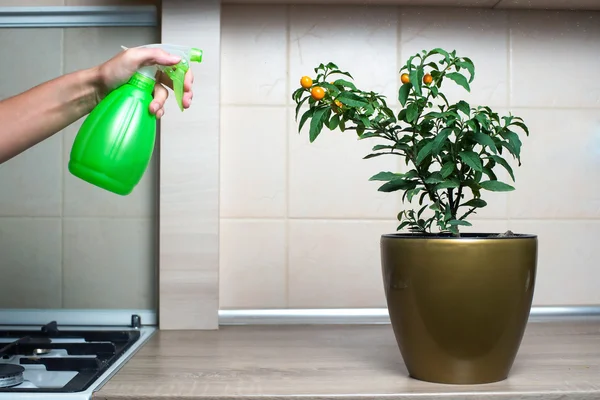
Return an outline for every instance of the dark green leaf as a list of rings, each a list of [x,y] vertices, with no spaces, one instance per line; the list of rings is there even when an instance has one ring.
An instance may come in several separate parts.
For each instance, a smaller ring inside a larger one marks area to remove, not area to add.
[[[314,111],[312,108],[308,110],[302,115],[299,125],[298,132],[300,132],[301,131],[303,126],[309,118],[313,115]]]
[[[338,95],[336,99],[340,101],[344,104],[351,107],[364,107],[368,105],[368,101],[367,101],[363,98],[362,97],[350,92],[342,92]]]
[[[489,181],[485,181],[480,183],[481,188],[490,191],[499,192],[510,191],[514,190],[514,187],[505,183],[498,181],[491,180]]]
[[[383,171],[378,173],[370,178],[369,181],[388,181],[396,179],[401,177],[402,175],[403,174],[398,174],[391,172],[387,171]]]
[[[436,191],[444,189],[449,189],[458,188],[461,184],[457,181],[459,180],[451,179],[453,180],[449,180],[439,183],[435,188]]]
[[[484,133],[480,132],[474,132],[473,136],[474,140],[478,143],[483,147],[488,147],[493,153],[497,154],[497,151],[496,146],[492,138],[488,135]]]
[[[454,170],[455,166],[455,164],[451,162],[448,162],[443,165],[440,172],[442,177],[445,179],[446,178],[451,175]]]
[[[440,173],[441,172],[433,172],[425,181],[426,184],[436,184],[444,181],[444,179]]]
[[[417,103],[412,103],[407,107],[406,112],[407,122],[411,123],[417,118],[418,114],[418,107]]]
[[[507,170],[511,177],[514,182],[515,180],[515,179],[512,168],[511,167],[508,163],[508,162],[503,159],[502,157],[498,156],[492,156],[493,160],[497,162],[497,163],[501,165]]]
[[[456,104],[458,110],[462,112],[468,117],[470,116],[470,105],[466,102],[462,100]]]
[[[453,219],[453,220],[448,221],[448,224],[452,226],[472,226],[472,224],[466,221],[462,220],[457,220]]]
[[[421,188],[414,188],[416,189],[409,190],[406,192],[407,198],[409,202],[412,202],[413,197],[417,194],[423,189]]]
[[[419,66],[409,74],[410,80],[415,90],[415,91],[418,95],[422,95],[421,84],[424,74],[424,72],[423,67]]]
[[[446,77],[452,80],[470,92],[470,87],[468,82],[466,78],[462,74],[455,72],[451,72],[446,75]]]
[[[401,86],[399,90],[399,100],[402,106],[404,107],[408,98],[412,84],[410,83],[406,83]]]
[[[475,75],[475,68],[473,62],[468,58],[463,58],[463,60],[459,61],[456,62],[456,65],[463,68],[467,69],[469,71],[470,75],[469,84],[470,82],[471,84],[474,79]]]
[[[334,130],[337,128],[340,120],[340,118],[339,114],[335,114],[329,121],[328,124],[328,128],[333,131]]]
[[[528,127],[524,124],[520,122],[513,122],[512,126],[513,125],[520,127],[527,135],[529,135],[529,131]]]
[[[392,180],[386,183],[379,188],[378,191],[385,192],[393,192],[399,190],[406,190],[415,189],[417,182],[408,180],[401,178],[397,178],[399,179]]]
[[[417,155],[416,162],[419,166],[425,159],[425,158],[429,156],[432,150],[433,146],[433,141],[429,141],[420,149]]]
[[[494,173],[491,169],[487,168],[483,168],[482,172],[487,175],[490,180],[496,181],[497,179],[496,175]]]
[[[440,152],[444,146],[445,142],[452,133],[452,129],[450,128],[445,128],[440,132],[438,133],[433,141],[433,146],[432,153],[437,156]]]
[[[522,144],[517,134],[516,133],[509,130],[505,130],[499,134],[509,142],[511,149],[509,149],[514,156],[518,158],[520,157],[520,152]]]
[[[315,111],[311,121],[309,134],[310,142],[314,142],[321,132],[323,127],[324,121],[323,121],[327,114],[325,113],[331,109],[325,108],[319,108]]]
[[[460,151],[459,155],[463,162],[471,168],[476,171],[482,171],[483,166],[482,165],[481,160],[478,155],[478,154],[473,151]]]
[[[410,221],[406,221],[402,222],[397,228],[397,231],[403,230],[402,229],[410,224]]]
[[[334,81],[334,85],[339,85],[350,88],[354,90],[356,90],[356,88],[354,84],[353,83],[343,79],[336,79],[338,80]]]
[[[472,199],[463,204],[465,206],[477,208],[482,208],[486,206],[487,206],[487,202],[481,199]]]

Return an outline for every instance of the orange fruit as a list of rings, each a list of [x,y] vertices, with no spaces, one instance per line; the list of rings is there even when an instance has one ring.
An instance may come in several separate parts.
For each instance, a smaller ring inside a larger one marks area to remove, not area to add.
[[[318,86],[316,86],[312,88],[311,93],[312,97],[316,100],[320,100],[324,98],[325,94],[325,93],[324,89]]]
[[[334,102],[337,107],[341,108],[343,105],[343,103],[341,101],[337,100],[334,101]]]
[[[303,76],[300,81],[301,86],[306,89],[311,87],[313,83],[313,82],[311,78],[307,76]]]
[[[423,78],[423,82],[427,85],[431,84],[433,80],[432,76],[429,74],[425,74]]]
[[[401,76],[401,81],[404,85],[405,84],[410,82],[410,79],[409,74],[405,73],[404,72]]]

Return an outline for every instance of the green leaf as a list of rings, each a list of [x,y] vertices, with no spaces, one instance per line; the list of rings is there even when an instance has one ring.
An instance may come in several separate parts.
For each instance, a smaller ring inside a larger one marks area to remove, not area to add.
[[[300,132],[301,131],[303,126],[309,118],[313,115],[314,111],[314,109],[312,108],[308,110],[302,115],[299,125],[298,132]]]
[[[350,89],[357,90],[354,84],[353,83],[343,79],[336,79],[338,80],[334,81],[334,85],[339,85],[350,88]]]
[[[487,168],[484,167],[482,171],[483,173],[487,175],[490,180],[492,180],[496,181],[497,179],[496,175],[494,173],[491,169]]]
[[[514,190],[514,187],[505,183],[498,181],[492,180],[488,180],[490,181],[485,181],[480,183],[481,188],[489,191],[500,192],[510,191]]]
[[[341,92],[336,99],[340,101],[345,105],[351,107],[358,107],[358,108],[367,106],[368,102],[362,97],[350,92]]]
[[[441,175],[440,172],[433,172],[425,181],[425,183],[430,184],[436,184],[444,181],[444,179]]]
[[[329,109],[325,107],[323,108],[319,108],[315,111],[311,121],[309,134],[310,142],[314,142],[321,132],[323,127],[324,118],[327,114],[326,113]]]
[[[378,173],[370,178],[369,177],[369,181],[388,181],[396,179],[402,177],[402,174],[399,174],[387,171],[383,171]]]
[[[468,117],[470,116],[470,105],[466,102],[462,100],[456,104],[457,109],[462,112]]]
[[[416,188],[417,181],[412,181],[401,178],[397,178],[386,183],[379,188],[378,191],[385,192],[393,192],[399,190],[408,190]]]
[[[472,226],[472,224],[466,221],[462,220],[456,220],[455,219],[448,221],[448,223],[451,226]]]
[[[452,80],[464,88],[469,92],[470,92],[470,87],[468,82],[465,76],[459,73],[455,72],[451,72],[446,75],[446,77]]]
[[[404,107],[408,98],[412,84],[410,83],[406,83],[401,86],[399,90],[399,100],[402,106]]]
[[[487,206],[487,202],[481,199],[472,199],[462,204],[465,206],[477,208],[482,208]]]
[[[442,149],[444,145],[445,142],[452,133],[452,129],[450,128],[445,128],[440,132],[438,133],[433,141],[433,147],[432,152],[434,155],[438,155]]]
[[[529,135],[529,131],[528,127],[524,124],[520,122],[513,122],[512,125],[515,125],[521,128],[527,134],[525,135]]]
[[[518,158],[520,157],[520,152],[522,144],[517,134],[516,133],[509,130],[506,130],[500,133],[500,134],[504,139],[508,140],[509,143],[512,150],[511,152]]]
[[[415,90],[415,91],[418,95],[422,95],[421,83],[424,75],[424,72],[423,67],[419,66],[416,70],[411,71],[409,75],[410,79],[410,84],[411,82],[413,86]]]
[[[336,129],[337,128],[340,121],[340,117],[339,114],[336,114],[329,120],[328,125],[328,129],[332,130],[332,131]]]
[[[402,222],[397,228],[397,231],[399,231],[403,229],[405,227],[410,224],[410,221],[406,221]]]
[[[481,161],[481,160],[478,155],[478,154],[473,151],[460,151],[459,155],[463,162],[471,168],[476,171],[482,171],[483,167]]]
[[[421,188],[414,188],[416,189],[409,190],[405,193],[409,202],[412,202],[412,200],[416,194],[417,194],[423,189]]]
[[[418,165],[422,163],[430,154],[432,150],[433,146],[433,141],[429,141],[420,149],[417,155],[416,162]]]
[[[484,133],[480,132],[474,132],[473,136],[474,140],[478,143],[483,147],[488,147],[493,153],[497,154],[497,151],[495,143],[492,138],[488,135]]]
[[[455,166],[455,164],[451,162],[448,162],[443,165],[440,171],[441,175],[444,179],[451,175],[454,170]]]
[[[468,58],[463,58],[463,60],[457,61],[456,64],[458,66],[466,69],[469,71],[470,75],[469,83],[472,83],[474,79],[475,75],[475,68],[473,62]]]
[[[457,181],[459,180],[451,179],[453,180],[449,180],[439,183],[435,188],[436,191],[444,189],[449,189],[458,188],[461,184]]]
[[[411,123],[412,122],[417,118],[418,114],[418,107],[417,103],[411,103],[407,108],[406,110],[407,122]]]
[[[511,167],[506,160],[499,156],[492,156],[492,159],[497,163],[503,166],[507,171],[510,175],[514,183],[515,179],[512,168]]]

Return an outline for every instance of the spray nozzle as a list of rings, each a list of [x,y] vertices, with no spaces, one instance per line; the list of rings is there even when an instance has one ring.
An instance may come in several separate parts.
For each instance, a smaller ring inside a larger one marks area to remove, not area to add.
[[[137,72],[151,79],[155,80],[157,69],[166,74],[173,82],[173,90],[180,110],[183,111],[183,105],[182,101],[183,97],[185,75],[189,69],[190,62],[202,63],[203,54],[202,50],[186,46],[173,45],[169,44],[151,44],[138,47],[142,48],[158,48],[170,54],[178,56],[182,59],[178,64],[170,66],[156,65],[147,66],[140,68]],[[125,50],[128,48],[120,46]]]

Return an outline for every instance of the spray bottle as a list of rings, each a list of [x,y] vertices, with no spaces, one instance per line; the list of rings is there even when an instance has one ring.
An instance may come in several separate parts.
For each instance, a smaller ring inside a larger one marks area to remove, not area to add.
[[[142,67],[130,78],[128,82],[109,93],[92,111],[84,121],[76,137],[71,150],[68,168],[71,174],[91,184],[120,195],[129,195],[141,179],[147,168],[152,156],[156,137],[156,116],[150,113],[149,106],[153,99],[153,92],[157,70],[164,72],[173,81],[173,89],[179,108],[183,112],[183,90],[184,78],[191,62],[201,62],[203,53],[199,49],[181,46],[164,44],[152,44],[139,47],[152,48],[159,48],[171,54],[179,56],[181,60],[177,65],[171,66],[154,65]]]

